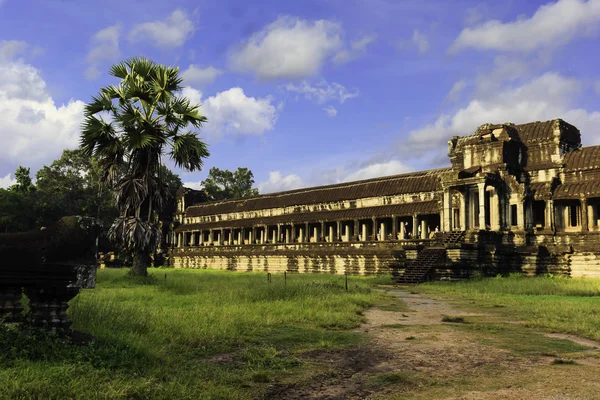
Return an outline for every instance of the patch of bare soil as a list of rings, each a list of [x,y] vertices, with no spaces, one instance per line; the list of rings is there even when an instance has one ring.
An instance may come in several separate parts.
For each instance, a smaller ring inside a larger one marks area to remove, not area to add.
[[[599,343],[571,335],[545,334],[551,337],[570,340],[591,349],[577,356],[575,365],[554,365],[555,356],[526,356],[493,346],[493,335],[483,344],[481,339],[485,332],[472,333],[468,330],[455,328],[457,324],[442,322],[443,317],[479,317],[487,315],[461,311],[447,302],[398,289],[390,290],[407,304],[409,311],[385,311],[375,307],[365,313],[367,322],[356,330],[365,333],[370,337],[368,347],[342,352],[324,352],[303,355],[323,373],[311,377],[310,381],[292,385],[273,385],[266,396],[270,399],[350,399],[386,399],[507,400],[528,399],[535,400],[600,399],[600,383],[596,379],[600,372]]]

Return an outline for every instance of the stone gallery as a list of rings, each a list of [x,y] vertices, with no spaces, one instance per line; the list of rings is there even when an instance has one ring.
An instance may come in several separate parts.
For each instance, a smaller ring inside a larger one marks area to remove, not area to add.
[[[181,268],[207,268],[250,271],[289,272],[317,272],[367,274],[393,271],[398,282],[412,283],[432,279],[456,279],[510,272],[543,273],[600,277],[600,146],[582,147],[579,129],[560,119],[516,125],[511,123],[480,126],[473,135],[451,138],[448,143],[450,167],[347,183],[308,188],[232,200],[192,204],[193,191],[180,191],[170,254],[170,265]]]

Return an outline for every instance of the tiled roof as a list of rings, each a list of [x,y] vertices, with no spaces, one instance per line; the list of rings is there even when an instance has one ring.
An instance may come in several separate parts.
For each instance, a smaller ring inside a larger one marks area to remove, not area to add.
[[[565,172],[571,172],[595,169],[600,169],[600,146],[591,146],[589,147],[585,147],[575,151],[570,152],[565,155]]]
[[[439,190],[439,177],[441,173],[449,171],[449,168],[439,169],[385,177],[353,182],[324,186],[301,189],[246,198],[197,204],[187,208],[186,216],[192,217],[234,212],[286,207],[311,204],[325,203],[364,198],[425,192]]]
[[[290,224],[291,223],[307,223],[361,219],[365,219],[375,217],[410,216],[414,214],[436,214],[440,212],[438,201],[433,200],[424,202],[415,202],[393,205],[346,209],[342,210],[299,213],[294,213],[277,216],[246,219],[188,224],[180,225],[175,231],[185,231],[203,229],[238,228],[262,225]]]
[[[551,187],[551,182],[543,182],[539,183],[531,183],[529,186],[535,200],[548,200],[552,198]]]
[[[600,197],[600,181],[588,181],[562,184],[557,187],[554,193],[554,199],[579,199],[580,197],[584,197],[588,198],[593,197]]]

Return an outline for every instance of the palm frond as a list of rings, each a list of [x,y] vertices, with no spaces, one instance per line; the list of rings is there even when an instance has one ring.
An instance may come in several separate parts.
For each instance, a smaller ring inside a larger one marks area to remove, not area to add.
[[[110,228],[108,234],[109,239],[124,248],[130,251],[147,251],[153,254],[158,247],[162,237],[160,230],[155,224],[149,223],[137,217],[118,217]]]
[[[176,166],[191,171],[200,170],[203,165],[203,159],[210,155],[206,144],[198,139],[195,133],[191,132],[186,133],[172,138],[172,150],[169,154],[171,159],[174,161]]]

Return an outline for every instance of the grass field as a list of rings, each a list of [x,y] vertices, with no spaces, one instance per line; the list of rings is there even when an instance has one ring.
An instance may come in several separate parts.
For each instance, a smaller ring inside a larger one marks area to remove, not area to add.
[[[128,276],[125,270],[99,270],[97,289],[84,291],[72,301],[70,311],[74,329],[93,335],[94,341],[88,346],[67,344],[51,335],[0,324],[0,399],[261,399],[275,385],[280,391],[270,395],[274,399],[288,387],[320,389],[321,382],[331,386],[342,385],[345,374],[334,370],[351,356],[362,363],[377,363],[388,358],[366,360],[367,355],[377,356],[376,337],[386,343],[394,340],[411,345],[403,347],[397,363],[398,370],[352,375],[353,393],[359,388],[369,391],[387,390],[391,397],[429,399],[465,393],[475,387],[486,390],[513,383],[520,376],[520,385],[531,385],[558,367],[580,367],[577,353],[587,349],[566,340],[547,337],[534,331],[557,331],[600,340],[600,281],[551,277],[530,278],[512,277],[448,283],[438,282],[411,287],[410,291],[453,299],[465,310],[475,311],[479,316],[440,316],[438,325],[417,325],[391,324],[383,320],[377,329],[354,331],[364,320],[363,311],[372,306],[400,320],[417,313],[396,297],[373,289],[378,284],[391,284],[391,277],[349,277],[349,291],[345,291],[344,276],[317,274],[286,275],[273,275],[270,283],[265,273],[254,273],[196,270],[152,269],[150,279],[136,279]],[[557,365],[543,366],[512,376],[514,357],[551,357]],[[406,370],[412,361],[419,367],[424,354],[430,354],[434,363],[439,358],[439,370],[422,374]],[[483,350],[464,348],[464,342],[474,346],[488,346],[485,355],[496,354],[491,373],[480,359]],[[475,375],[453,377],[446,373],[458,366]],[[430,346],[460,353],[462,357],[444,357]],[[481,379],[483,373],[490,375],[489,382]],[[509,350],[509,356],[493,349]],[[596,376],[595,370],[585,371],[590,376]]]
[[[422,293],[435,294],[465,300],[471,300],[474,308],[492,308],[516,321],[522,321],[526,327],[558,332],[574,334],[591,339],[600,340],[600,280],[594,279],[556,277],[523,277],[519,275],[505,277],[457,282],[436,282],[419,285],[417,290]]]
[[[128,277],[125,270],[99,270],[97,289],[84,291],[72,301],[70,311],[74,329],[91,334],[97,339],[89,346],[67,345],[52,337],[34,332],[25,332],[9,327],[0,328],[0,398],[87,399],[202,399],[237,399],[259,397],[273,379],[302,373],[308,366],[302,360],[302,354],[309,351],[337,349],[362,343],[364,337],[348,330],[363,322],[362,311],[377,302],[385,302],[386,294],[370,290],[374,282],[389,283],[389,277],[349,277],[349,291],[344,290],[344,276],[322,275],[287,275],[287,283],[282,275],[274,275],[270,284],[266,274],[210,271],[153,269],[149,280]]]

